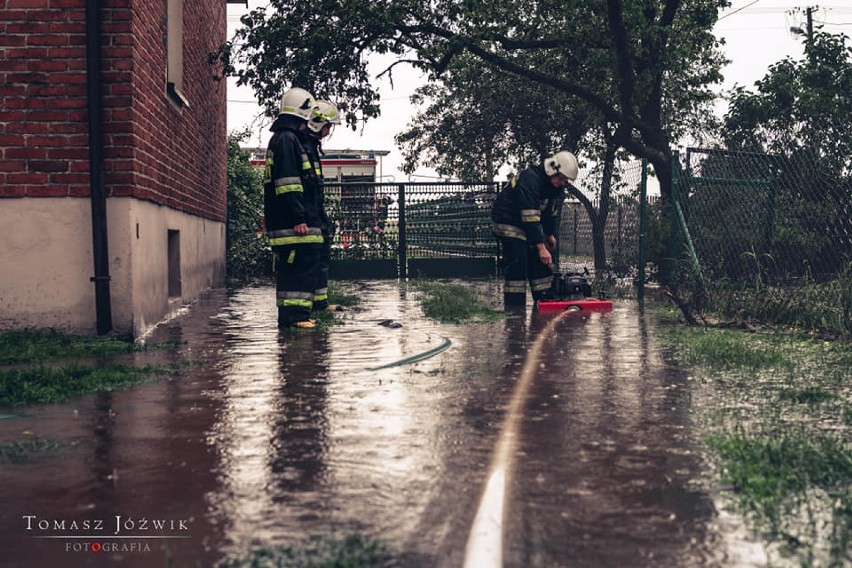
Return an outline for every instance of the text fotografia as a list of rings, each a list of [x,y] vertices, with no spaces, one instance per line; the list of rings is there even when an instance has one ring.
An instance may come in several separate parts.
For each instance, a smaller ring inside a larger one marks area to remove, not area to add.
[[[189,524],[189,519],[166,519],[141,517],[137,518],[117,515],[111,518],[101,519],[66,519],[44,518],[33,515],[23,515],[24,528],[34,536],[45,538],[86,538],[94,536],[102,538],[108,537],[119,538],[188,538]]]
[[[92,553],[117,553],[140,552],[150,552],[151,548],[147,541],[135,542],[120,541],[118,542],[101,542],[96,541],[92,542],[65,542],[65,552],[77,552],[81,553],[85,552]]]

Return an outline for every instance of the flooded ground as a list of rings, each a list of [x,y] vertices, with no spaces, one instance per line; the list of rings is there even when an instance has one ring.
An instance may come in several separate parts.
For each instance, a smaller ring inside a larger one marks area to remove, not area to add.
[[[181,375],[119,391],[83,397],[66,404],[24,408],[0,421],[0,443],[38,436],[63,445],[20,463],[0,463],[0,560],[3,566],[210,566],[260,547],[300,546],[310,538],[337,539],[354,533],[381,540],[403,567],[474,565],[469,540],[488,480],[494,478],[495,448],[507,434],[512,444],[502,475],[505,484],[498,520],[489,525],[487,546],[498,549],[487,562],[508,566],[762,566],[759,549],[737,535],[735,523],[718,514],[702,477],[707,467],[698,450],[690,412],[693,402],[688,378],[665,365],[647,327],[651,324],[633,302],[617,302],[611,314],[526,315],[486,324],[452,325],[426,321],[412,293],[393,282],[352,283],[361,304],[339,316],[345,322],[326,331],[277,331],[273,288],[260,287],[210,293],[184,314],[157,328],[149,341],[183,341],[178,350],[137,354],[137,362],[194,361]],[[520,409],[508,435],[505,421],[512,407]],[[435,351],[434,355],[414,363],[409,357]],[[535,346],[538,358],[531,365],[529,355]]]

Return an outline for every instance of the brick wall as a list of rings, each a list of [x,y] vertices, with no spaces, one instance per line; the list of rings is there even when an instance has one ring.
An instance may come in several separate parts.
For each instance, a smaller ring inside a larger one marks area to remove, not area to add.
[[[103,0],[102,19],[103,124],[105,149],[104,178],[107,196],[132,196],[219,221],[225,220],[226,160],[226,83],[214,81],[206,58],[226,37],[226,3],[222,0],[186,0],[184,10],[184,91],[191,106],[181,108],[166,95],[166,1]],[[86,71],[85,0],[5,0],[5,9],[0,9],[0,197],[83,196],[89,195]]]

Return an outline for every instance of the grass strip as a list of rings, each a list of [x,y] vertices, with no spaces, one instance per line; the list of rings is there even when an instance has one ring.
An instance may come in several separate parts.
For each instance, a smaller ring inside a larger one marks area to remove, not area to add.
[[[82,394],[121,387],[139,382],[152,375],[174,374],[178,370],[174,367],[111,365],[96,367],[73,364],[65,367],[47,367],[43,366],[21,369],[14,369],[0,372],[0,407],[61,402]]]
[[[217,568],[389,568],[397,565],[383,544],[375,540],[358,535],[351,535],[342,539],[314,538],[298,546],[286,547],[264,548],[253,550],[245,557],[231,559],[219,564]]]
[[[655,328],[669,358],[689,369],[697,377],[698,393],[705,394],[695,403],[699,421],[708,427],[704,440],[720,467],[721,481],[735,487],[734,503],[773,546],[768,549],[809,566],[839,566],[848,561],[852,519],[852,442],[848,432],[852,423],[850,367],[851,345],[843,341],[828,342],[790,333],[752,333],[729,329],[691,327],[665,324]]]
[[[432,281],[418,281],[413,285],[420,294],[420,302],[426,317],[445,323],[461,323],[481,321],[494,321],[504,317],[503,312],[493,310],[483,301],[478,292],[474,288],[460,284],[444,283]]]
[[[24,440],[4,443],[0,444],[0,462],[20,463],[26,461],[31,458],[34,454],[58,450],[63,444],[58,441],[37,437]]]
[[[52,329],[22,329],[0,332],[0,364],[18,364],[57,358],[76,358],[105,356],[146,350],[152,347],[110,336],[102,337],[68,334]]]

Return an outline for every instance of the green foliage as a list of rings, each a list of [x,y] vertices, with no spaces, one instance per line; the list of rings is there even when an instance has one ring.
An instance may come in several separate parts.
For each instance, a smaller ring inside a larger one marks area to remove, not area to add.
[[[388,568],[399,565],[391,556],[386,547],[378,541],[359,535],[351,535],[341,540],[313,538],[302,544],[295,546],[254,549],[246,557],[230,559],[217,565],[217,568],[371,568]]]
[[[107,365],[96,367],[72,364],[68,366],[54,368],[42,366],[32,368],[14,369],[0,372],[0,406],[12,406],[60,402],[82,394],[124,386],[139,382],[151,375],[172,374],[176,372],[175,368],[149,366],[137,367],[126,365]]]
[[[61,442],[40,437],[30,437],[22,440],[0,444],[0,464],[4,461],[14,463],[18,463],[27,461],[35,455],[57,450],[63,446]]]
[[[594,112],[585,105],[540,84],[530,82],[509,73],[484,66],[480,60],[468,54],[456,56],[441,76],[441,81],[427,84],[416,91],[413,100],[421,109],[429,101],[428,106],[414,117],[405,130],[394,138],[405,156],[404,172],[413,173],[419,164],[427,164],[441,175],[468,181],[493,180],[501,164],[510,164],[517,172],[560,149],[577,150],[579,141],[590,127]],[[544,100],[547,104],[530,104]]]
[[[268,244],[263,223],[263,196],[262,173],[250,164],[250,155],[241,149],[239,144],[248,137],[248,132],[233,132],[228,135],[228,214],[226,263],[229,280],[244,281],[250,278],[272,274],[272,254]]]
[[[815,341],[806,337],[670,325],[655,326],[655,331],[664,344],[669,357],[690,369],[693,417],[710,431],[705,440],[713,460],[720,466],[714,483],[731,484],[733,493],[720,495],[724,505],[733,505],[772,544],[765,549],[779,552],[801,566],[841,566],[847,561],[852,525],[852,449],[850,443],[852,383],[848,380],[852,351],[850,343]]]
[[[96,357],[145,350],[148,346],[126,341],[113,337],[99,337],[68,334],[49,328],[47,329],[25,329],[0,332],[0,364],[23,363],[61,357]]]
[[[156,348],[174,348],[175,343],[164,343],[153,345],[142,345],[109,337],[96,337],[67,334],[51,329],[37,330],[27,329],[0,332],[0,364],[15,366],[0,371],[0,407],[60,402],[82,394],[124,386],[145,380],[152,375],[173,374],[178,371],[178,366],[163,367],[146,365],[137,367],[109,362],[107,357]],[[88,359],[97,358],[97,365],[87,365],[77,362],[67,363],[67,359]],[[37,365],[24,365],[33,362]]]
[[[668,327],[666,333],[676,358],[689,366],[706,367],[716,370],[735,369],[749,369],[753,371],[768,368],[780,368],[791,369],[794,363],[784,349],[779,349],[776,342],[785,340],[781,338],[765,338],[760,342],[743,341],[743,333],[738,330],[697,330],[685,327]]]
[[[414,285],[415,289],[420,295],[420,302],[427,317],[444,323],[462,323],[474,321],[492,321],[503,317],[503,313],[492,309],[488,305],[482,298],[479,292],[470,286],[432,281],[416,281]]]
[[[710,115],[699,111],[714,98],[710,85],[721,81],[720,67],[724,62],[712,31],[719,8],[729,6],[729,0],[672,0],[665,3],[609,2],[604,10],[597,0],[527,2],[522,0],[481,3],[440,0],[428,3],[411,0],[317,0],[308,4],[273,0],[266,6],[244,15],[234,39],[211,56],[211,61],[221,63],[224,73],[238,76],[238,84],[250,85],[272,116],[283,88],[293,85],[304,86],[320,97],[338,100],[350,126],[379,115],[379,98],[367,67],[372,55],[381,55],[387,65],[383,72],[392,78],[395,65],[406,61],[425,73],[430,81],[439,81],[448,72],[449,92],[457,92],[456,73],[492,67],[534,86],[506,97],[490,76],[478,98],[451,100],[460,112],[451,114],[453,120],[463,119],[468,145],[477,143],[473,114],[491,100],[540,110],[543,119],[571,115],[564,109],[582,104],[595,111],[597,124],[610,123],[616,144],[638,156],[648,158],[658,171],[664,195],[669,191],[670,142],[688,130],[690,119]],[[420,128],[412,135],[429,138],[435,132]],[[483,139],[498,139],[493,125]],[[515,143],[530,144],[531,137],[515,139]]]
[[[745,216],[760,221],[756,235],[764,240],[754,249],[773,256],[776,273],[799,276],[805,273],[824,279],[824,274],[835,275],[850,261],[852,225],[852,131],[847,127],[852,111],[852,49],[847,44],[848,37],[817,31],[807,44],[805,57],[800,61],[785,59],[771,67],[765,77],[756,83],[754,92],[738,86],[732,94],[730,110],[725,118],[723,136],[729,148],[777,154],[766,158],[760,177],[770,182],[759,217]],[[722,214],[734,216],[736,204],[721,207]],[[742,179],[754,178],[737,175]]]
[[[850,171],[852,164],[852,131],[847,127],[852,110],[852,49],[846,45],[846,35],[834,35],[817,30],[814,34],[813,41],[806,44],[805,58],[798,62],[787,58],[770,67],[768,74],[755,84],[755,91],[749,91],[740,85],[732,92],[730,109],[725,118],[724,137],[730,148],[773,153],[791,157],[805,151],[816,165],[815,170],[824,172],[830,177],[837,178]]]
[[[844,313],[844,290],[848,289],[841,274],[852,262],[852,220],[848,214],[852,203],[852,180],[829,182],[823,172],[812,170],[817,165],[809,156],[788,158],[775,155],[715,150],[691,149],[679,186],[688,228],[709,294],[709,309],[721,315],[794,325],[837,333],[846,333],[849,319]],[[683,289],[697,283],[681,277],[677,282]]]

